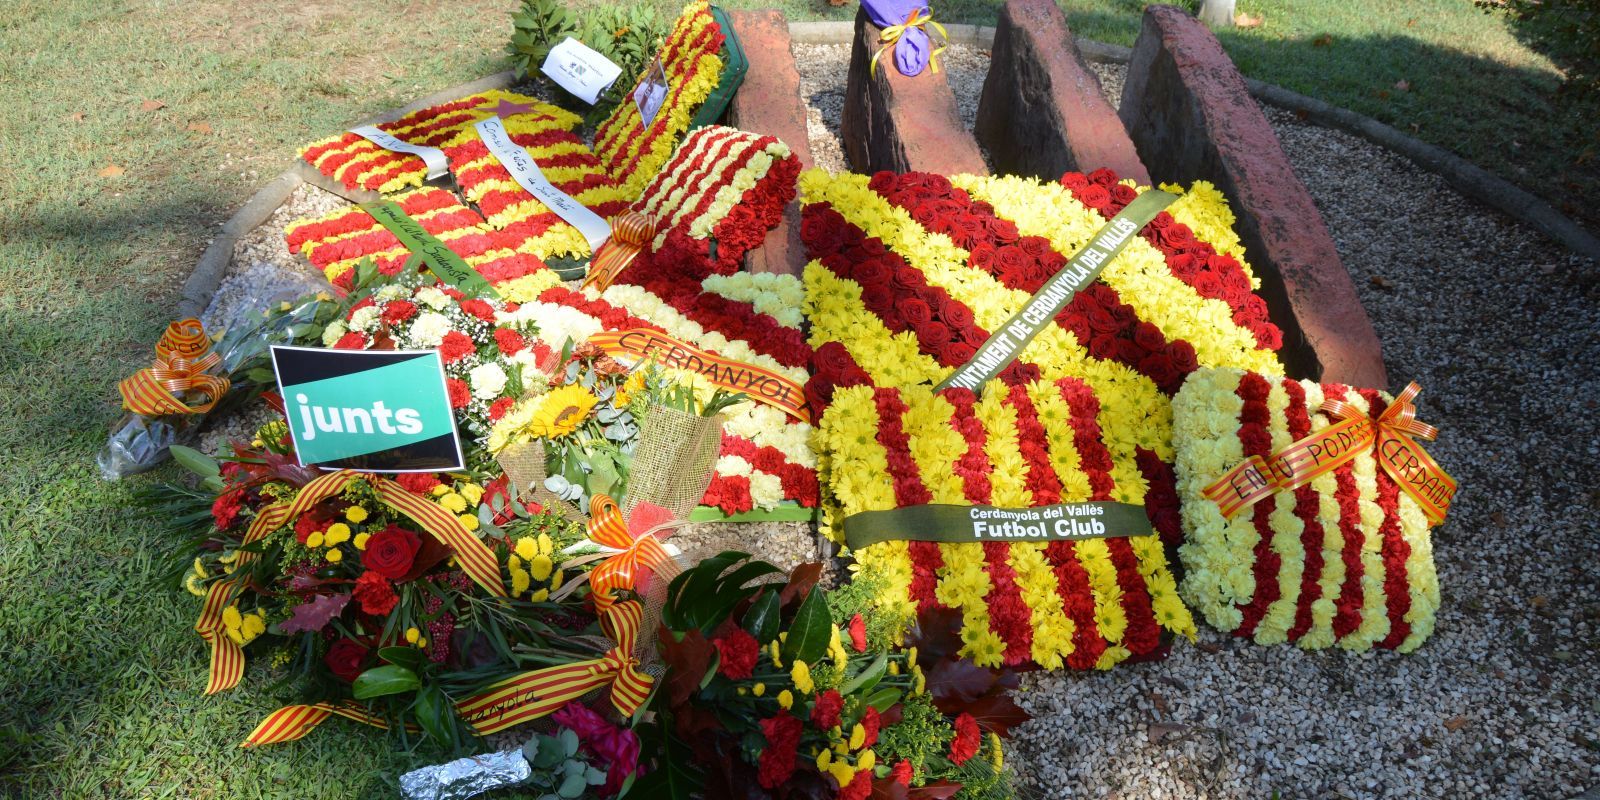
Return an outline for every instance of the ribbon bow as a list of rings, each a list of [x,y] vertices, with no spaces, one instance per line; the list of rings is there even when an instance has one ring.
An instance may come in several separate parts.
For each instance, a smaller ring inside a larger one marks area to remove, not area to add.
[[[613,604],[601,617],[602,627],[616,644],[599,658],[527,672],[501,682],[455,705],[460,717],[484,736],[548,715],[593,690],[610,685],[612,703],[622,715],[632,717],[649,697],[653,678],[640,670],[634,654],[643,617],[642,606],[633,600]],[[266,717],[240,745],[246,748],[300,739],[333,714],[379,728],[388,728],[388,722],[350,702],[287,706]]]
[[[643,249],[651,243],[657,233],[657,222],[653,216],[638,212],[627,212],[611,218],[612,235],[594,254],[582,287],[594,286],[597,291],[603,292]]]
[[[915,30],[926,35],[923,25],[931,25],[945,43],[931,51],[929,55],[929,64],[933,73],[938,74],[937,56],[948,48],[948,35],[943,25],[934,20],[929,7],[925,6],[912,10],[907,16],[905,22],[882,29],[879,38],[880,47],[871,60],[869,66],[869,74],[875,77],[876,66],[884,52],[897,45],[910,32]]]
[[[169,324],[156,346],[154,364],[119,382],[118,389],[127,410],[148,416],[175,414],[203,414],[209,411],[228,390],[230,383],[228,379],[206,373],[221,364],[221,357],[210,349],[210,344],[198,319],[189,318]],[[192,404],[181,397],[184,393],[193,393],[204,399]]]
[[[1422,388],[1414,381],[1374,418],[1348,402],[1330,399],[1324,402],[1320,411],[1341,420],[1266,457],[1251,456],[1202,490],[1202,495],[1217,504],[1225,518],[1230,518],[1258,501],[1278,492],[1294,489],[1345,464],[1363,452],[1371,452],[1378,464],[1420,507],[1433,525],[1443,521],[1458,485],[1415,440],[1435,441],[1439,429],[1417,420],[1414,400]]]
[[[242,541],[236,565],[241,568],[254,560],[255,554],[248,547],[309,511],[317,504],[340,493],[351,480],[362,479],[370,484],[381,501],[413,520],[418,526],[451,548],[461,569],[494,597],[508,597],[495,554],[444,508],[384,477],[350,470],[340,470],[322,475],[301,488],[292,501],[263,507],[250,524]],[[209,587],[201,615],[195,626],[197,633],[212,646],[207,695],[236,687],[243,674],[244,662],[242,648],[223,634],[222,611],[229,603],[236,589],[235,580],[222,580]]]
[[[596,608],[603,613],[618,602],[614,594],[617,589],[634,589],[642,571],[657,572],[674,564],[672,557],[653,534],[658,530],[684,523],[680,521],[660,524],[640,533],[637,537],[632,534],[616,502],[607,495],[599,494],[591,499],[591,515],[587,529],[588,538],[600,545],[620,550],[591,571],[589,576]]]
[[[527,672],[494,685],[457,705],[460,716],[484,736],[552,713],[567,703],[597,688],[610,684],[612,704],[625,716],[632,716],[648,698],[653,678],[641,671],[634,655],[643,618],[643,608],[636,600],[613,603],[601,615],[602,627],[616,644],[600,658]]]

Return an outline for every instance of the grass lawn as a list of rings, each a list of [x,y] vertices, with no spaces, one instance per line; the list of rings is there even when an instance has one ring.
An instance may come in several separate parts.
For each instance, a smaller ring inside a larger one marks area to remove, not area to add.
[[[0,797],[391,797],[394,774],[420,756],[393,752],[385,738],[335,720],[304,743],[246,753],[235,745],[277,701],[253,669],[240,690],[204,698],[205,650],[191,630],[197,602],[156,584],[155,528],[127,513],[130,485],[101,482],[92,463],[116,410],[115,380],[143,364],[176,302],[176,291],[217,227],[253,190],[290,163],[296,145],[440,88],[499,70],[511,0],[392,3],[186,0],[8,0],[0,16],[0,341]],[[1229,47],[1249,73],[1386,119],[1512,175],[1527,169],[1525,184],[1554,186],[1572,159],[1546,98],[1555,81],[1547,65],[1463,1],[1417,0],[1397,16],[1376,0],[1244,2],[1245,11],[1266,16],[1263,27],[1224,35]],[[1127,43],[1137,29],[1138,3],[1115,0],[1067,0],[1075,28],[1092,37]],[[792,18],[847,18],[854,11],[804,0],[779,0]],[[992,21],[993,0],[963,0],[943,6],[946,20]],[[1578,187],[1594,198],[1593,172]]]

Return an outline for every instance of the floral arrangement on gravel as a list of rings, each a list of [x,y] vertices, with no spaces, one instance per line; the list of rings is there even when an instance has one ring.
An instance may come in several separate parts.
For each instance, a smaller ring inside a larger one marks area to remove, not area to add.
[[[1104,405],[1084,380],[1064,378],[1008,386],[992,381],[980,397],[963,388],[935,392],[927,386],[875,387],[864,384],[838,388],[820,426],[818,439],[827,455],[825,476],[838,516],[934,503],[1018,508],[1090,500],[1143,504],[1147,488],[1133,464],[1117,465],[1101,426]],[[1180,599],[1158,536],[1073,541],[953,543],[888,541],[854,550],[857,573],[881,579],[880,608],[903,620],[933,608],[953,608],[961,613],[962,654],[983,666],[1036,664],[1045,668],[1104,669],[1130,658],[1154,658],[1163,654],[1161,630],[1193,637],[1193,622]]]
[[[392,197],[403,212],[444,243],[485,278],[503,299],[514,301],[531,299],[541,292],[560,283],[560,277],[537,256],[527,252],[526,241],[519,232],[493,230],[478,213],[462,205],[453,193],[430,186]],[[297,220],[285,228],[288,251],[304,255],[340,290],[350,291],[356,279],[355,266],[364,259],[370,259],[382,275],[397,275],[412,255],[397,237],[360,206],[351,206],[317,219]]]
[[[658,54],[668,86],[666,98],[649,124],[645,125],[635,102],[622,102],[598,128],[595,137],[595,152],[627,198],[637,198],[662,169],[688,128],[692,116],[717,87],[725,64],[719,55],[725,36],[711,14],[708,2],[698,1],[687,4]]]
[[[544,259],[559,258],[577,259],[591,256],[589,245],[581,233],[538,199],[522,188],[477,135],[444,149],[461,192],[484,216],[489,226],[519,240],[518,250]],[[508,122],[512,142],[524,148],[548,181],[602,218],[609,218],[625,210],[628,196],[606,172],[602,164],[578,136],[567,129],[562,120],[548,119],[516,126]]]
[[[785,144],[776,138],[713,125],[690,133],[632,209],[655,217],[658,230],[647,255],[634,263],[648,262],[659,271],[697,277],[712,273],[727,275],[738,271],[745,253],[760,245],[766,233],[780,221],[785,207],[795,197],[795,181],[801,166]]]
[[[1194,373],[1174,400],[1176,467],[1187,539],[1180,551],[1185,570],[1182,593],[1213,627],[1265,644],[1291,642],[1308,650],[1336,646],[1350,650],[1385,649],[1412,652],[1431,634],[1440,598],[1429,535],[1431,521],[1368,451],[1293,490],[1276,493],[1226,519],[1204,489],[1249,456],[1265,457],[1335,422],[1319,410],[1327,400],[1344,401],[1366,416],[1380,416],[1394,398],[1384,392],[1281,378],[1226,368]]]
[[[497,89],[467,96],[412,112],[395,121],[376,124],[376,128],[409,144],[443,149],[477,137],[472,125],[481,120],[503,113],[510,134],[530,133],[553,128],[567,131],[581,123],[581,118],[570,112],[531,97]],[[421,186],[426,179],[428,170],[424,159],[414,154],[390,151],[355,133],[347,131],[309,144],[300,151],[300,157],[322,174],[351,190],[361,189],[385,193]]]
[[[873,610],[871,577],[831,592],[816,584],[821,565],[800,565],[783,581],[773,567],[732,551],[709,558],[675,578],[670,589],[657,645],[668,672],[658,699],[659,723],[683,748],[681,771],[696,773],[706,797],[760,797],[865,800],[870,797],[953,797],[974,800],[1012,797],[1000,736],[1028,718],[1006,693],[1017,684],[1015,674],[987,670],[957,655],[949,619],[930,613],[915,631],[902,631]],[[669,796],[668,775],[655,775],[635,786],[650,797]]]

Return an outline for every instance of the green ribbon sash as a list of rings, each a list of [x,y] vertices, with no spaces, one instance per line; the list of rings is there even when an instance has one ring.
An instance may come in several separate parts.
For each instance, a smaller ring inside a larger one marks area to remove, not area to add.
[[[386,199],[360,205],[364,210],[393,234],[407,250],[422,258],[435,275],[453,285],[467,296],[497,298],[498,294],[484,278],[443,242],[423,228],[419,222],[405,214],[398,204]]]
[[[884,541],[971,542],[1029,542],[1072,541],[1097,538],[1147,536],[1154,533],[1143,506],[1107,501],[1090,501],[1025,508],[1002,508],[984,505],[972,506],[934,504],[856,513],[844,519],[842,525],[846,542],[852,550]]]
[[[975,392],[1009,366],[1035,337],[1071,300],[1075,294],[1091,284],[1133,237],[1161,211],[1178,198],[1162,190],[1150,189],[1137,197],[1099,230],[1086,246],[1070,259],[1064,267],[1044,284],[1022,309],[989,337],[968,362],[959,368],[936,387],[936,391],[954,387],[966,388]]]

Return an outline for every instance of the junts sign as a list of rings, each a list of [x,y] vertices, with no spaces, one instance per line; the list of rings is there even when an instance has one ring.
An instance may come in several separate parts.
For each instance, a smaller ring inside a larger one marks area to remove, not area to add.
[[[463,460],[439,351],[358,351],[272,346],[272,354],[291,435],[301,465],[378,472],[432,472],[462,469]]]

